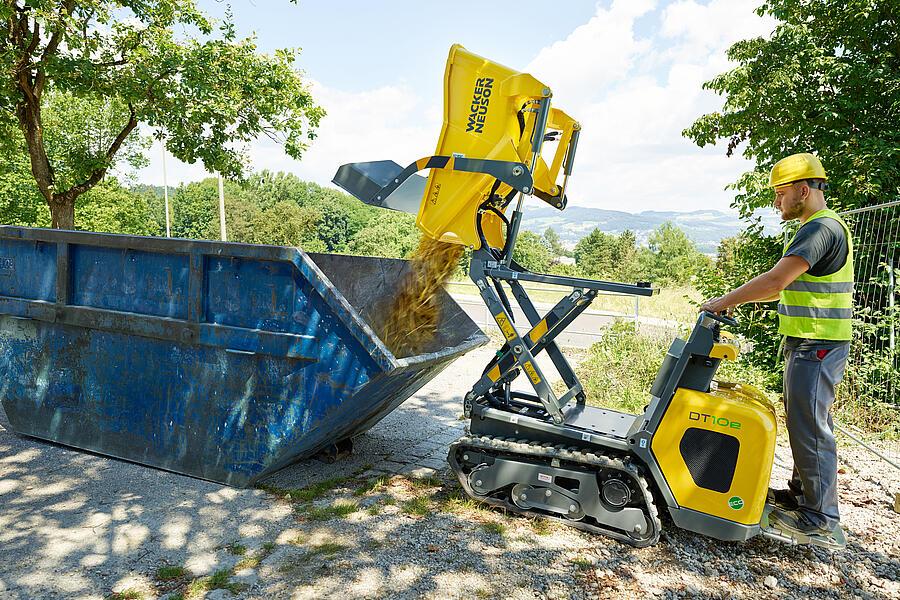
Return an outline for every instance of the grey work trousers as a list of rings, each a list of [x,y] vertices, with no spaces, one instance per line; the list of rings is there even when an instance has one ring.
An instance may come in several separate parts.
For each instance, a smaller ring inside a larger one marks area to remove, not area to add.
[[[839,522],[837,487],[837,457],[831,410],[835,397],[835,388],[843,376],[849,351],[849,342],[822,342],[789,338],[785,346],[784,396],[788,434],[794,462],[794,471],[788,486],[798,495],[799,508],[812,522],[825,529],[833,529]]]

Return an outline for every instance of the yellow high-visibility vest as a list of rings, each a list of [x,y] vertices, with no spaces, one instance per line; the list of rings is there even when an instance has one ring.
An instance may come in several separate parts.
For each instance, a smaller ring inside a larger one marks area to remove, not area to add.
[[[780,293],[780,300],[777,308],[779,320],[779,334],[801,338],[818,339],[842,341],[851,339],[854,271],[853,264],[853,245],[851,233],[846,223],[832,209],[824,209],[812,215],[803,225],[820,218],[832,218],[839,222],[843,228],[847,239],[848,251],[845,263],[839,270],[832,274],[818,277],[805,273],[800,276]],[[796,237],[796,233],[784,249],[785,254]]]

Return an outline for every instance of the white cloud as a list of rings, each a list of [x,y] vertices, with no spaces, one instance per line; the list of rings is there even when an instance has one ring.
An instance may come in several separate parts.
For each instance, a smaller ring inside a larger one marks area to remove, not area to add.
[[[263,137],[249,146],[249,154],[253,169],[292,172],[303,178],[327,185],[340,165],[349,162],[391,159],[404,165],[433,151],[440,125],[441,114],[439,109],[426,105],[409,86],[386,86],[357,93],[344,92],[310,81],[312,95],[327,113],[317,132],[317,136],[299,162],[286,155],[280,145]],[[169,155],[167,161],[169,185],[175,185],[183,181],[195,181],[208,175],[201,164],[189,165],[178,161]],[[143,182],[162,186],[161,154],[157,144],[151,156],[151,165],[141,174]]]
[[[315,140],[301,162],[294,161],[293,171],[300,176],[324,183],[329,181],[339,166],[343,163],[389,159],[404,165],[433,152],[440,126],[441,112],[430,106],[409,86],[387,86],[358,93],[350,93],[332,89],[315,82],[312,87],[312,95],[326,110],[328,115],[323,121]]]
[[[565,37],[537,51],[529,64],[518,65],[552,87],[555,104],[580,120],[584,129],[569,190],[572,204],[632,211],[663,210],[727,209],[732,197],[722,189],[751,165],[739,157],[725,158],[723,148],[699,148],[680,135],[699,115],[721,107],[722,99],[701,87],[703,82],[730,67],[723,53],[734,41],[771,32],[774,23],[753,13],[759,0],[712,0],[704,5],[694,0],[680,0],[658,9],[655,0],[616,0],[607,7],[598,5],[595,15]],[[340,163],[392,159],[404,165],[433,151],[441,127],[441,89],[432,89],[432,73],[427,74],[428,85],[419,84],[412,73],[399,73],[412,83],[386,82],[385,86],[353,94],[313,81],[312,95],[329,112],[309,150],[300,162],[289,159],[277,145],[267,141],[253,144],[250,153],[255,169],[282,170],[327,185]],[[203,167],[182,165],[169,160],[169,183],[203,177]],[[153,151],[151,166],[140,177],[147,182],[161,184],[158,148]]]
[[[655,0],[616,0],[608,10],[598,6],[597,13],[585,24],[576,28],[569,36],[542,49],[524,70],[553,87],[555,97],[565,99],[569,105],[578,104],[595,90],[600,89],[624,78],[634,67],[634,63],[640,55],[651,48],[650,40],[636,40],[633,31],[634,21],[654,9]]]
[[[702,89],[702,83],[729,67],[724,51],[735,41],[771,31],[773,23],[754,14],[755,0],[715,0],[703,6],[692,0],[681,0],[662,9],[655,31],[651,30],[649,41],[636,38],[635,22],[649,11],[650,3],[629,4],[629,8],[616,1],[609,10],[599,7],[594,18],[567,38],[542,50],[531,64],[546,71],[544,79],[554,90],[554,98],[559,106],[582,121],[583,131],[571,187],[570,203],[628,211],[653,210],[694,210],[708,208],[727,210],[732,197],[723,188],[751,165],[740,157],[725,158],[722,148],[698,148],[680,133],[702,114],[721,107],[722,98]],[[589,71],[595,75],[576,87],[570,83]],[[609,58],[610,62],[591,71],[591,61],[602,62]]]

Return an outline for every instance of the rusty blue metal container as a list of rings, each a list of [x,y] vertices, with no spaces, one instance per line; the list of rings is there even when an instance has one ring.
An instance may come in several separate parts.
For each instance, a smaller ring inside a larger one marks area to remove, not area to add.
[[[446,293],[441,296],[442,314],[438,334],[424,354],[397,358],[382,344],[370,325],[392,298],[409,263],[400,260],[308,253],[292,248],[7,227],[0,227],[0,398],[11,425],[18,433],[234,486],[247,486],[295,461],[345,441],[369,429],[462,354],[486,342],[486,337]]]

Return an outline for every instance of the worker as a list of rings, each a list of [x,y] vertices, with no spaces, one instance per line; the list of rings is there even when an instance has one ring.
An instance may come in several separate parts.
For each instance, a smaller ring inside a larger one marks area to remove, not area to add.
[[[835,548],[843,545],[843,535],[838,535],[839,517],[837,490],[837,453],[830,411],[835,397],[835,387],[842,379],[848,355],[851,336],[853,285],[853,249],[851,235],[846,223],[826,205],[824,193],[828,189],[826,173],[819,159],[811,153],[790,155],[777,162],[771,170],[769,184],[774,190],[774,204],[783,221],[800,220],[800,228],[785,246],[782,257],[773,268],[723,296],[706,301],[701,309],[718,314],[746,302],[778,300],[779,333],[783,336],[784,370],[783,387],[787,429],[794,462],[793,474],[786,489],[770,490],[769,499],[775,506],[769,517],[771,524]]]

